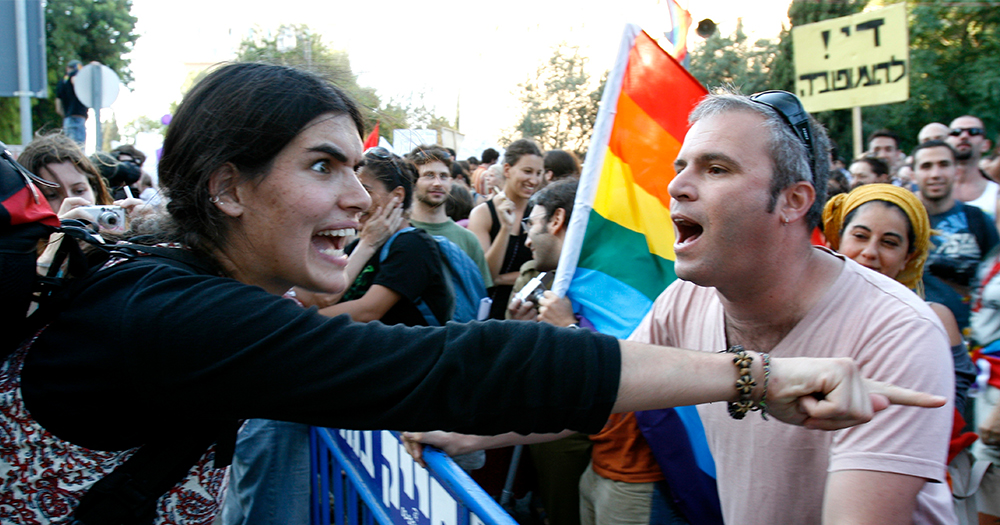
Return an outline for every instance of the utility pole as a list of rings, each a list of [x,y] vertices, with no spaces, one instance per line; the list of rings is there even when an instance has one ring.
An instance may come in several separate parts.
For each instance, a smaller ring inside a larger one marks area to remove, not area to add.
[[[15,0],[15,17],[17,46],[18,80],[18,89],[14,94],[20,99],[20,110],[21,140],[23,145],[27,145],[32,140],[33,128],[30,97],[33,93],[30,90],[27,19],[26,0]]]

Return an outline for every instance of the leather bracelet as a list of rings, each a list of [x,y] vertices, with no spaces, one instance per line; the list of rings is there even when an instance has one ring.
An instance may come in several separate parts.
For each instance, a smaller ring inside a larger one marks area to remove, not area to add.
[[[746,414],[753,409],[752,393],[756,383],[753,379],[751,373],[751,367],[753,359],[741,345],[735,345],[722,352],[734,354],[733,362],[737,368],[739,377],[735,384],[739,397],[737,401],[728,403],[728,410],[731,417],[739,420],[744,418]]]
[[[760,354],[763,367],[764,379],[762,392],[762,396],[759,402],[750,409],[753,411],[760,411],[763,420],[767,421],[767,393],[770,371],[770,354],[761,352]]]

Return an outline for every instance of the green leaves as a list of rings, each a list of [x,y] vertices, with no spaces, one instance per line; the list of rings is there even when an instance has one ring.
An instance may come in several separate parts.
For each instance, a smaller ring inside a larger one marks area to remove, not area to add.
[[[250,35],[241,42],[235,60],[261,62],[298,68],[313,72],[325,78],[344,90],[361,106],[367,129],[372,129],[377,121],[381,121],[380,135],[390,139],[392,130],[408,128],[412,125],[439,130],[443,127],[450,127],[450,123],[444,118],[436,115],[424,105],[422,99],[416,105],[412,100],[403,102],[391,100],[383,105],[374,88],[360,85],[354,72],[347,52],[330,48],[323,40],[321,35],[312,31],[307,25],[281,25],[273,32],[257,27],[252,30]]]
[[[138,18],[131,15],[132,0],[94,0],[83,2],[76,0],[48,0],[45,5],[46,63],[48,73],[49,95],[48,100],[34,100],[32,112],[33,124],[36,130],[62,128],[62,119],[54,112],[55,89],[69,61],[76,59],[85,64],[96,61],[108,66],[118,74],[124,84],[129,85],[133,79],[126,54],[131,51],[139,36],[133,31]],[[0,98],[0,141],[11,143],[20,143],[20,124],[17,115],[18,100],[14,98]]]
[[[514,128],[504,139],[515,139],[517,135],[535,140],[544,150],[559,149],[570,150],[582,155],[587,150],[607,74],[606,72],[598,86],[586,71],[587,59],[581,56],[579,48],[563,42],[553,49],[553,54],[523,83],[519,85],[519,98],[522,104],[522,111]]]

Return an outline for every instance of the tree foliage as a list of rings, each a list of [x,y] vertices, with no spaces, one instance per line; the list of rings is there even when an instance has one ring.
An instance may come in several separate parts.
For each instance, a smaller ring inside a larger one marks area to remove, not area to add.
[[[97,0],[82,2],[75,0],[47,0],[44,10],[46,38],[46,64],[48,75],[49,99],[33,100],[32,118],[35,129],[53,129],[62,127],[62,120],[54,111],[55,89],[69,61],[76,59],[86,64],[92,61],[100,62],[115,71],[127,86],[133,79],[126,54],[131,51],[139,36],[133,31],[138,18],[131,15],[132,0]],[[7,142],[20,142],[19,101],[15,98],[0,98],[0,140]]]
[[[736,30],[730,37],[724,37],[717,31],[692,51],[689,68],[693,76],[710,89],[720,86],[732,86],[747,94],[771,89],[771,72],[777,57],[775,42],[767,39],[760,39],[751,43],[743,30],[742,20],[738,20]]]
[[[450,125],[447,119],[436,115],[424,105],[421,97],[418,104],[411,101],[390,101],[384,105],[374,88],[359,84],[357,75],[353,72],[347,51],[331,49],[323,40],[321,35],[314,32],[306,25],[281,25],[273,34],[257,26],[239,45],[236,60],[241,61],[259,62],[294,67],[312,72],[330,81],[348,93],[361,107],[367,130],[373,128],[380,121],[380,135],[390,140],[392,130],[418,126],[439,130]]]
[[[862,109],[865,134],[882,127],[891,128],[903,137],[905,149],[914,146],[920,127],[931,122],[942,122],[947,125],[955,117],[970,114],[982,117],[992,140],[1000,127],[1000,32],[1000,0],[982,2],[909,2],[908,11],[910,30],[910,98],[905,102]]]
[[[795,77],[792,36],[790,28],[785,27],[775,39],[760,39],[751,43],[743,30],[742,22],[738,20],[736,31],[727,38],[716,32],[692,51],[689,71],[710,90],[720,86],[731,86],[746,94],[772,89],[794,91]],[[793,0],[787,12],[792,26],[845,16],[859,12],[864,8],[865,0]],[[851,143],[851,118],[850,109],[818,113],[814,115],[827,129],[842,151],[848,151]]]
[[[864,0],[793,0],[789,7],[788,16],[792,27],[855,14],[862,12],[868,2]],[[816,113],[812,115],[825,127],[830,138],[837,144],[840,156],[850,160],[853,143],[852,120],[850,108]],[[786,28],[779,35],[780,43],[777,48],[777,55],[774,66],[771,89],[781,89],[795,93],[795,74],[793,40],[790,28]]]
[[[554,48],[552,56],[537,69],[535,73],[519,86],[519,99],[522,105],[521,114],[513,130],[504,138],[513,138],[514,134],[533,139],[544,149],[566,149],[582,154],[586,151],[596,118],[600,99],[606,77],[596,86],[585,69],[587,60],[580,55],[579,47],[562,43]]]

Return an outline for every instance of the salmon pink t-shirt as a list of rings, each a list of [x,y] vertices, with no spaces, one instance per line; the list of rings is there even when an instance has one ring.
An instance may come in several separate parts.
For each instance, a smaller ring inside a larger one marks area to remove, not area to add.
[[[717,480],[725,521],[728,525],[821,524],[826,473],[847,470],[872,470],[926,478],[913,519],[915,524],[948,524],[957,523],[945,475],[949,438],[951,434],[954,387],[953,365],[947,336],[936,315],[919,296],[893,280],[839,256],[844,269],[823,297],[770,353],[774,357],[853,357],[863,376],[950,398],[946,407],[933,409],[893,406],[877,414],[870,423],[834,432],[814,431],[750,415],[741,421],[730,418],[725,402],[698,406],[717,469]],[[631,340],[715,352],[727,348],[723,310],[717,290],[678,280],[661,294]]]

